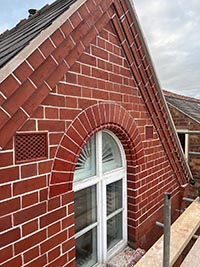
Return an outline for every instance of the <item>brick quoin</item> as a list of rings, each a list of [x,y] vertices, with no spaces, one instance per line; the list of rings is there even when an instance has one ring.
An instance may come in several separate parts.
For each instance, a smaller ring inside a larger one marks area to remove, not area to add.
[[[177,217],[176,211],[179,207],[181,186],[188,178],[187,169],[178,152],[178,148],[170,128],[169,118],[165,110],[164,104],[149,61],[136,20],[129,10],[126,1],[110,0],[97,1],[87,0],[59,26],[53,25],[54,30],[28,54],[24,60],[1,84],[0,102],[2,106],[0,110],[1,127],[0,154],[0,192],[1,198],[0,217],[1,241],[0,266],[75,267],[74,199],[73,182],[76,163],[84,145],[96,132],[108,129],[118,137],[125,151],[127,170],[128,230],[128,241],[131,246],[147,249],[162,233],[155,225],[155,221],[162,221],[163,194],[166,190],[172,192],[173,218]],[[16,164],[15,143],[15,133],[45,133],[47,137],[48,155],[43,159],[36,158]],[[176,156],[181,160],[174,160]]]

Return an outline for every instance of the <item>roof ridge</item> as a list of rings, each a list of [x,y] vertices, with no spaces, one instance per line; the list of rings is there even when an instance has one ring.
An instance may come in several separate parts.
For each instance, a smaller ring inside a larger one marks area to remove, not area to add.
[[[182,95],[168,91],[163,89],[162,91],[163,91],[165,97],[167,97],[179,99],[187,101],[200,103],[200,99],[192,97]]]

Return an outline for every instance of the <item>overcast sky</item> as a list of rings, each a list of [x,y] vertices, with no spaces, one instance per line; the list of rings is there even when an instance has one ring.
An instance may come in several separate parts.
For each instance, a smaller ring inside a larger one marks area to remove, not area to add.
[[[200,14],[200,0],[134,0],[135,6],[144,35],[148,45],[161,86],[163,88],[173,92],[195,97],[200,98]],[[54,1],[42,0],[0,0],[0,7],[1,11],[0,22],[0,32],[12,27],[21,19],[28,17],[28,9],[33,8],[39,9],[47,3],[51,3]]]

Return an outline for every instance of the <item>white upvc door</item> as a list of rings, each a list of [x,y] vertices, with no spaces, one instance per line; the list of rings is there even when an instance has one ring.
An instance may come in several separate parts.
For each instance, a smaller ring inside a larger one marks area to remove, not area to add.
[[[116,136],[109,131],[101,131],[91,138],[84,148],[79,158],[75,174],[74,188],[75,194],[75,228],[77,267],[84,267],[101,266],[126,245],[127,241],[127,210],[126,171],[125,156],[123,148]]]

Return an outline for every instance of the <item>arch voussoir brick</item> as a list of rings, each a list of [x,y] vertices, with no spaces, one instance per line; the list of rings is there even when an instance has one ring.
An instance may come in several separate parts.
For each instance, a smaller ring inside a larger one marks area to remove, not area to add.
[[[133,118],[128,111],[127,111],[120,105],[113,102],[102,102],[89,107],[79,114],[71,124],[62,139],[58,148],[54,162],[50,183],[49,198],[66,192],[72,190],[73,179],[73,175],[78,157],[83,147],[92,135],[101,130],[108,129],[115,133],[118,138],[120,139],[126,154],[129,159],[129,166],[135,164],[143,164],[145,159],[145,158],[142,140],[136,124]],[[131,158],[133,163],[134,164],[130,164]]]

